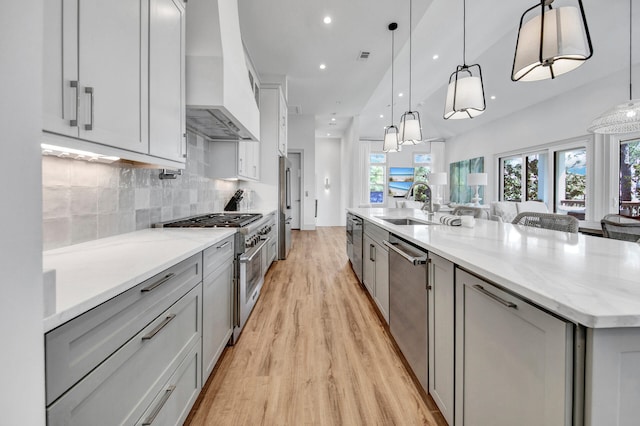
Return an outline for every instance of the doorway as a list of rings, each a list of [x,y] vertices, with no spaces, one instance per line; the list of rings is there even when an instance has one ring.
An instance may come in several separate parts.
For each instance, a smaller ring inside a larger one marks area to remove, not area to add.
[[[291,224],[292,229],[301,230],[302,194],[302,156],[301,152],[288,152],[288,158],[291,163],[291,195],[292,199],[291,212],[292,219]]]

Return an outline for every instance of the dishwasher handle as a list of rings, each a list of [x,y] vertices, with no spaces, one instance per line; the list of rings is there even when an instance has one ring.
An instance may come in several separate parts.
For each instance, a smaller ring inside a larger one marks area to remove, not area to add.
[[[427,264],[428,260],[427,253],[423,256],[416,257],[409,254],[397,247],[398,245],[397,243],[393,243],[387,240],[383,240],[383,244],[395,252],[414,265],[420,265]]]

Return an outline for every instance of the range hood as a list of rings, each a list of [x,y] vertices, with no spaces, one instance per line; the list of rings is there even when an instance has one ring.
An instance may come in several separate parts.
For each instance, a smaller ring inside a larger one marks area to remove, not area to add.
[[[239,22],[237,0],[189,0],[186,10],[186,122],[187,128],[210,139],[227,140],[260,140],[260,114],[249,75],[244,48],[242,43]]]

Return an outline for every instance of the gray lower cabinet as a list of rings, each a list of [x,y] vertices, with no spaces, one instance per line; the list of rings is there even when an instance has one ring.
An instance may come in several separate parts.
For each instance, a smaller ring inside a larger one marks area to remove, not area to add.
[[[428,352],[429,370],[428,390],[449,425],[454,425],[454,370],[455,296],[454,267],[453,263],[433,253],[429,253],[429,275],[428,320],[428,342],[429,348]]]
[[[233,285],[234,238],[233,236],[213,246],[204,251],[203,303],[202,352],[202,382],[205,383],[231,336],[233,331],[232,319]]]
[[[388,240],[389,236],[388,232],[366,221],[364,222],[363,243],[363,283],[373,298],[387,323],[389,322],[389,256],[388,251],[382,241]]]
[[[527,426],[552,425],[568,425],[572,424],[573,336],[572,325],[458,268],[456,274],[455,425]]]
[[[48,405],[60,397],[63,393],[100,364],[187,292],[202,280],[202,256],[200,253],[177,264],[78,317],[45,334],[46,360],[46,400]]]
[[[106,425],[135,424],[159,398],[164,398],[171,386],[178,386],[180,380],[176,379],[176,385],[168,385],[173,377],[180,376],[179,367],[190,357],[198,357],[200,352],[202,297],[202,285],[198,284],[180,299],[134,336],[128,342],[47,408],[47,420],[49,425]],[[168,406],[162,417],[178,419],[188,410],[195,399],[190,397],[184,399],[190,405],[178,407],[176,403],[172,413]],[[198,382],[194,385],[197,392],[201,388],[198,358],[193,371]],[[181,385],[180,393],[192,391],[191,385]]]

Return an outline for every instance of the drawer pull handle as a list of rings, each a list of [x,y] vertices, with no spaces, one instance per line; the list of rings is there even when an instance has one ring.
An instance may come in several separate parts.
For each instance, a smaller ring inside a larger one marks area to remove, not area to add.
[[[503,305],[509,308],[517,309],[517,305],[511,302],[505,300],[496,295],[495,295],[490,292],[486,290],[480,285],[475,284],[477,285],[473,285],[473,288],[484,294],[489,297]]]
[[[165,283],[175,276],[175,273],[171,273],[169,274],[168,274],[164,277],[156,282],[142,289],[141,288],[141,292],[149,292],[153,290],[159,286]]]
[[[156,335],[166,326],[176,317],[176,314],[170,314],[154,329],[144,336],[142,338],[143,341],[147,340],[151,340]]]
[[[175,389],[177,387],[173,385],[168,387],[165,391],[165,393],[162,398],[149,416],[142,424],[142,426],[147,426],[151,425]]]
[[[227,241],[221,245],[216,247],[216,249],[221,249],[225,247],[231,243],[228,241]]]

